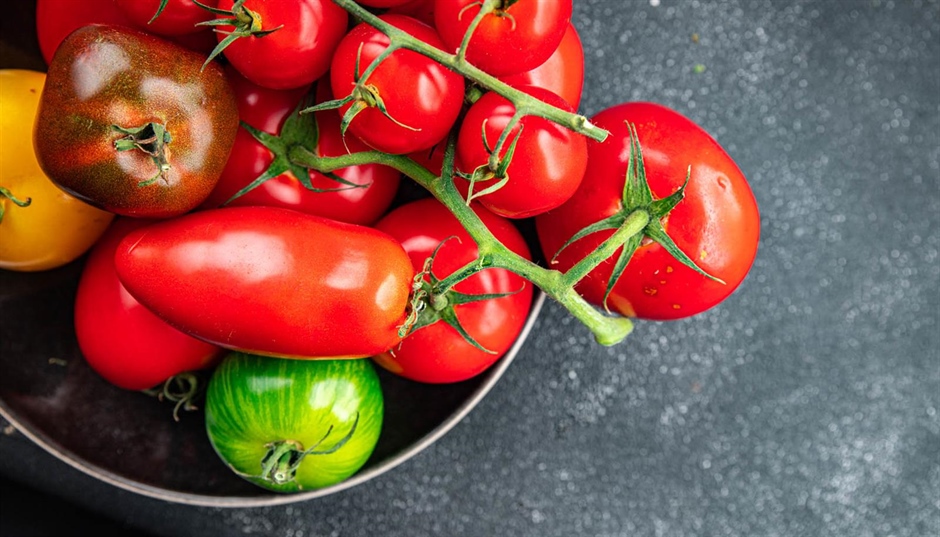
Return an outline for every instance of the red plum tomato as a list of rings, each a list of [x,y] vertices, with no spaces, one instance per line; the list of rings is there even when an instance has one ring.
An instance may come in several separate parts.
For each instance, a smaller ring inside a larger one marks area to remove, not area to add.
[[[707,278],[676,260],[657,242],[644,242],[636,251],[606,301],[609,308],[626,316],[657,320],[679,319],[700,313],[720,303],[740,285],[753,263],[758,247],[760,222],[756,201],[742,172],[725,150],[703,129],[678,112],[658,104],[637,102],[617,105],[600,112],[591,121],[612,133],[605,142],[589,142],[589,160],[584,182],[575,195],[564,205],[536,219],[538,236],[545,256],[551,259],[566,241],[580,230],[621,210],[624,181],[631,152],[628,122],[634,124],[644,160],[646,177],[654,198],[664,198],[678,190],[690,174],[684,198],[661,222],[665,230],[679,248],[701,268],[724,283]],[[602,302],[618,253],[593,270],[576,288],[587,300],[599,306]],[[588,235],[563,249],[552,267],[565,271],[593,250],[613,232],[603,231]]]

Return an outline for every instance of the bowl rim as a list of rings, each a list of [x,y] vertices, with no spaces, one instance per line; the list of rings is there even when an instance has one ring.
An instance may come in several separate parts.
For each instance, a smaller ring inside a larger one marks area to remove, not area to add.
[[[256,496],[230,497],[174,491],[138,482],[86,461],[65,448],[45,433],[32,430],[25,422],[20,420],[4,401],[0,398],[0,415],[31,441],[53,456],[87,475],[124,490],[167,502],[194,506],[232,508],[245,508],[284,505],[327,496],[357,486],[385,473],[409,460],[445,435],[469,414],[489,392],[508,368],[527,339],[544,304],[547,295],[536,287],[530,312],[522,329],[510,349],[484,374],[485,378],[478,388],[445,420],[406,449],[339,483],[323,488],[291,494],[266,493]]]

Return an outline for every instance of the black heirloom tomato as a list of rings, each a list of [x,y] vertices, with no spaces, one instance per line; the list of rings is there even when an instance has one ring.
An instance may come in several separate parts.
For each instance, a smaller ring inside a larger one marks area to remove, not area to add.
[[[128,28],[94,25],[78,29],[63,41],[51,61],[34,131],[36,155],[42,169],[60,188],[98,207],[127,216],[165,218],[185,213],[199,205],[212,191],[227,160],[239,125],[236,101],[220,67],[211,63],[202,71],[203,56],[172,43]]]

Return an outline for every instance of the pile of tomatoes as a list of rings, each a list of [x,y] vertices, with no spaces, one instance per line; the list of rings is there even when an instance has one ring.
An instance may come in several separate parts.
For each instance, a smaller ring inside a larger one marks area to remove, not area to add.
[[[410,49],[390,49],[387,33],[347,15],[348,0],[269,0],[94,0],[69,20],[55,15],[66,0],[38,0],[37,31],[49,72],[0,71],[2,94],[0,268],[24,271],[44,270],[73,261],[87,251],[74,309],[78,344],[89,365],[111,383],[128,390],[150,390],[193,370],[213,370],[204,401],[208,438],[234,472],[268,489],[286,492],[327,486],[346,479],[365,463],[379,439],[384,401],[373,363],[415,382],[452,383],[478,376],[507,351],[523,328],[536,286],[504,267],[478,267],[452,283],[448,278],[482,258],[477,244],[462,222],[437,198],[404,199],[402,173],[381,155],[407,156],[434,174],[450,179],[500,247],[530,261],[533,256],[516,223],[534,217],[540,246],[551,268],[564,272],[589,255],[634,211],[647,211],[651,222],[623,250],[588,273],[574,288],[589,301],[614,314],[650,319],[676,319],[699,313],[723,300],[742,282],[755,256],[759,231],[756,204],[744,176],[723,149],[700,128],[673,110],[651,103],[625,103],[600,112],[591,122],[611,134],[603,143],[537,115],[523,115],[506,95],[483,89],[460,72],[476,69],[545,104],[573,113],[580,105],[585,56],[571,19],[572,0],[359,0],[358,5],[425,44],[461,57],[456,70]],[[336,157],[354,154],[373,155],[371,160],[324,173],[305,165],[302,156]],[[442,169],[449,134],[453,136],[453,169]],[[250,418],[238,409],[257,408]]]

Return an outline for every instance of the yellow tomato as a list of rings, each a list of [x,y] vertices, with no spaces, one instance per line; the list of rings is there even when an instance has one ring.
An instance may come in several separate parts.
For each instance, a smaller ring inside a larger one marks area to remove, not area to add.
[[[33,146],[33,125],[46,74],[33,71],[8,69],[0,71],[0,213],[0,268],[19,271],[36,271],[54,268],[74,260],[90,248],[109,225],[114,215],[91,206],[62,191],[43,174],[35,158]]]

